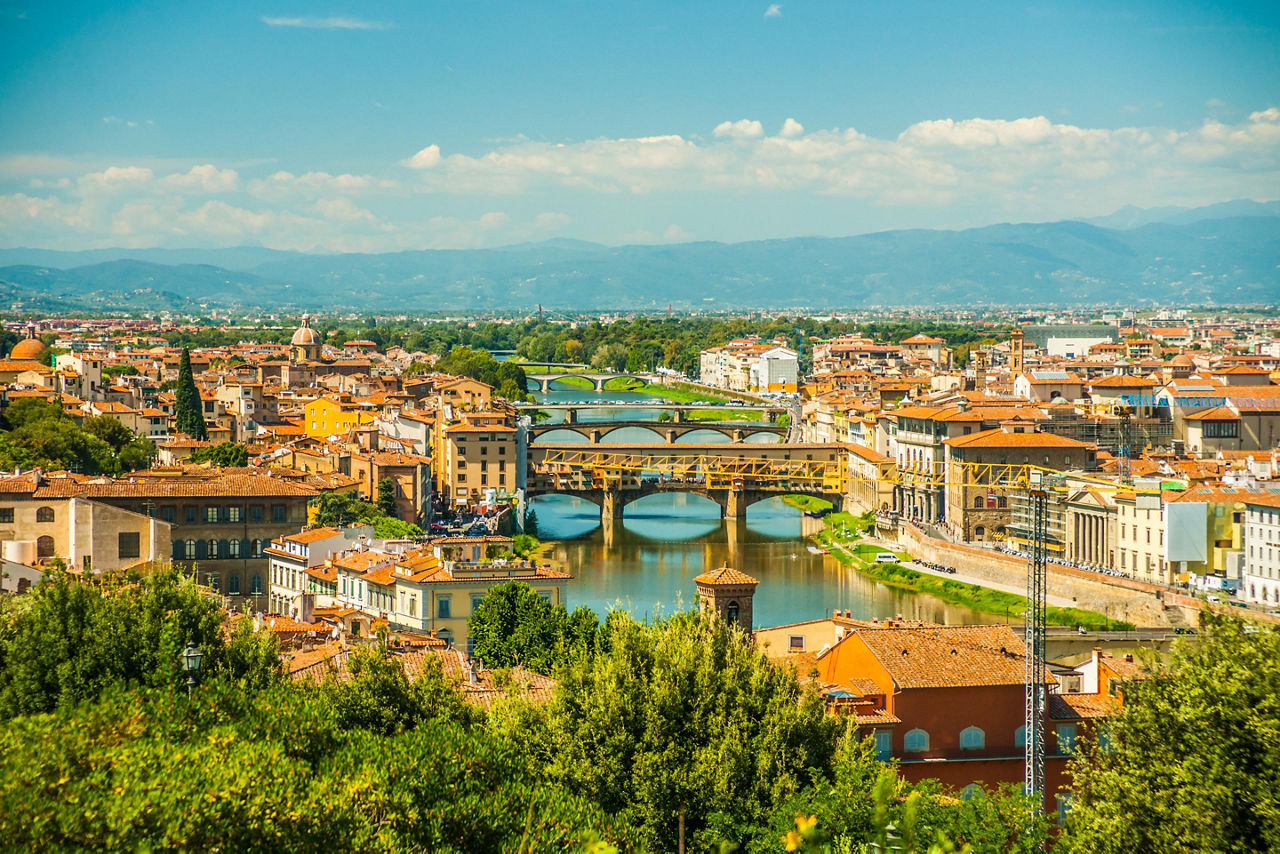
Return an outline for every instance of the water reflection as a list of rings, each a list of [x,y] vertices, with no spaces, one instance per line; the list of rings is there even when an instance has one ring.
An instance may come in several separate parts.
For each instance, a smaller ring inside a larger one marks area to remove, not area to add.
[[[745,519],[721,519],[719,505],[703,497],[676,493],[647,496],[626,506],[623,519],[601,520],[598,506],[570,496],[539,496],[532,500],[543,540],[560,540],[550,555],[576,576],[567,589],[570,608],[585,603],[602,615],[617,604],[641,618],[691,606],[696,595],[692,579],[706,570],[729,564],[761,580],[753,606],[757,628],[820,618],[838,609],[864,619],[898,616],[953,624],[991,622],[994,618],[929,597],[887,588],[843,567],[830,556],[808,552],[802,513],[775,498],[750,506]],[[635,392],[554,389],[534,395],[539,402],[646,401],[653,397]],[[578,411],[578,422],[655,419],[664,410],[602,408]],[[607,434],[606,443],[653,442],[656,434],[644,428],[622,428]],[[586,437],[567,430],[548,432],[542,442],[586,442]],[[717,432],[700,430],[686,441],[727,442],[730,438]],[[777,437],[766,433],[749,441],[777,441]],[[564,421],[563,413],[554,412],[552,421]]]
[[[944,623],[990,622],[990,617],[928,597],[887,588],[843,567],[828,555],[810,553],[802,536],[803,515],[775,498],[751,506],[746,519],[720,518],[718,504],[693,495],[655,495],[628,504],[622,520],[601,520],[596,505],[568,496],[544,496],[533,499],[542,538],[560,540],[550,555],[575,575],[567,593],[571,608],[584,603],[602,614],[618,604],[640,617],[690,606],[694,596],[693,578],[702,572],[728,563],[760,579],[754,607],[757,627],[821,618],[837,608],[863,619],[898,615]]]

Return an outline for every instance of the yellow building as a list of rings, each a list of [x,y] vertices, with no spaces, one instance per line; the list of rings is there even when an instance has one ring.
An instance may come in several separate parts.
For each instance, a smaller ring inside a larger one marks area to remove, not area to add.
[[[304,409],[305,415],[304,429],[307,436],[322,437],[343,434],[355,428],[372,423],[378,411],[373,404],[344,400],[336,400],[328,398],[319,398],[306,404]]]

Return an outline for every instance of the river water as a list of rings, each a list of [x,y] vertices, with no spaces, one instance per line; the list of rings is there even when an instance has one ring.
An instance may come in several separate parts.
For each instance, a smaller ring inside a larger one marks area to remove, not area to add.
[[[950,624],[992,622],[995,618],[923,595],[888,588],[842,566],[830,555],[810,553],[804,530],[820,524],[775,497],[749,507],[745,520],[720,517],[717,504],[696,495],[667,494],[644,497],[626,506],[623,518],[602,525],[597,505],[569,496],[538,496],[531,501],[542,540],[557,540],[548,556],[574,575],[567,592],[569,608],[586,604],[603,616],[611,607],[622,607],[641,619],[689,607],[696,599],[693,577],[727,563],[761,580],[754,599],[754,625],[759,628],[821,618],[840,608],[861,619],[901,616]],[[652,396],[629,392],[553,388],[548,394],[534,393],[538,402],[653,400]],[[655,419],[663,409],[657,405],[651,410],[605,408],[580,411],[578,421]],[[644,428],[623,428],[606,435],[605,442],[652,442],[661,440]],[[683,441],[722,442],[729,438],[712,431],[697,431]],[[582,436],[567,431],[544,434],[543,442],[586,441]]]

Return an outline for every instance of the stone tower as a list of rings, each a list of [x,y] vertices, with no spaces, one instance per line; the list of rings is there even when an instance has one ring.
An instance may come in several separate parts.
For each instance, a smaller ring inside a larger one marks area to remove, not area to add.
[[[1024,371],[1024,333],[1021,327],[1016,327],[1011,334],[1010,368],[1013,374],[1017,375]]]
[[[739,626],[747,633],[752,632],[753,598],[759,580],[735,569],[724,566],[695,577],[699,609],[700,613],[711,609],[728,623]]]

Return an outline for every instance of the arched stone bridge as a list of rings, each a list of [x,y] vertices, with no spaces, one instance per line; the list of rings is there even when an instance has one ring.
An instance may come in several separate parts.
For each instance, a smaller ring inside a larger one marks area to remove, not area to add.
[[[604,385],[608,382],[615,379],[629,379],[644,382],[649,381],[647,376],[636,374],[581,371],[568,373],[538,373],[526,372],[526,379],[530,382],[536,382],[541,392],[549,392],[551,383],[557,380],[569,378],[575,378],[587,380],[592,382],[596,391],[604,391]]]
[[[599,444],[616,430],[630,427],[648,430],[654,434],[654,440],[674,444],[683,436],[698,431],[711,431],[725,436],[734,442],[741,442],[752,436],[763,434],[772,434],[784,438],[788,428],[775,424],[739,424],[719,422],[658,422],[650,421],[565,422],[536,424],[528,428],[529,441],[536,444],[542,436],[555,431],[568,431],[582,436],[592,443]]]
[[[779,444],[737,443],[712,445],[574,445],[530,444],[526,493],[529,497],[546,494],[574,495],[599,505],[604,518],[621,518],[625,505],[645,496],[665,492],[697,493],[719,504],[724,515],[742,517],[750,504],[782,494],[812,494],[842,506],[845,488],[844,446],[827,444]]]

